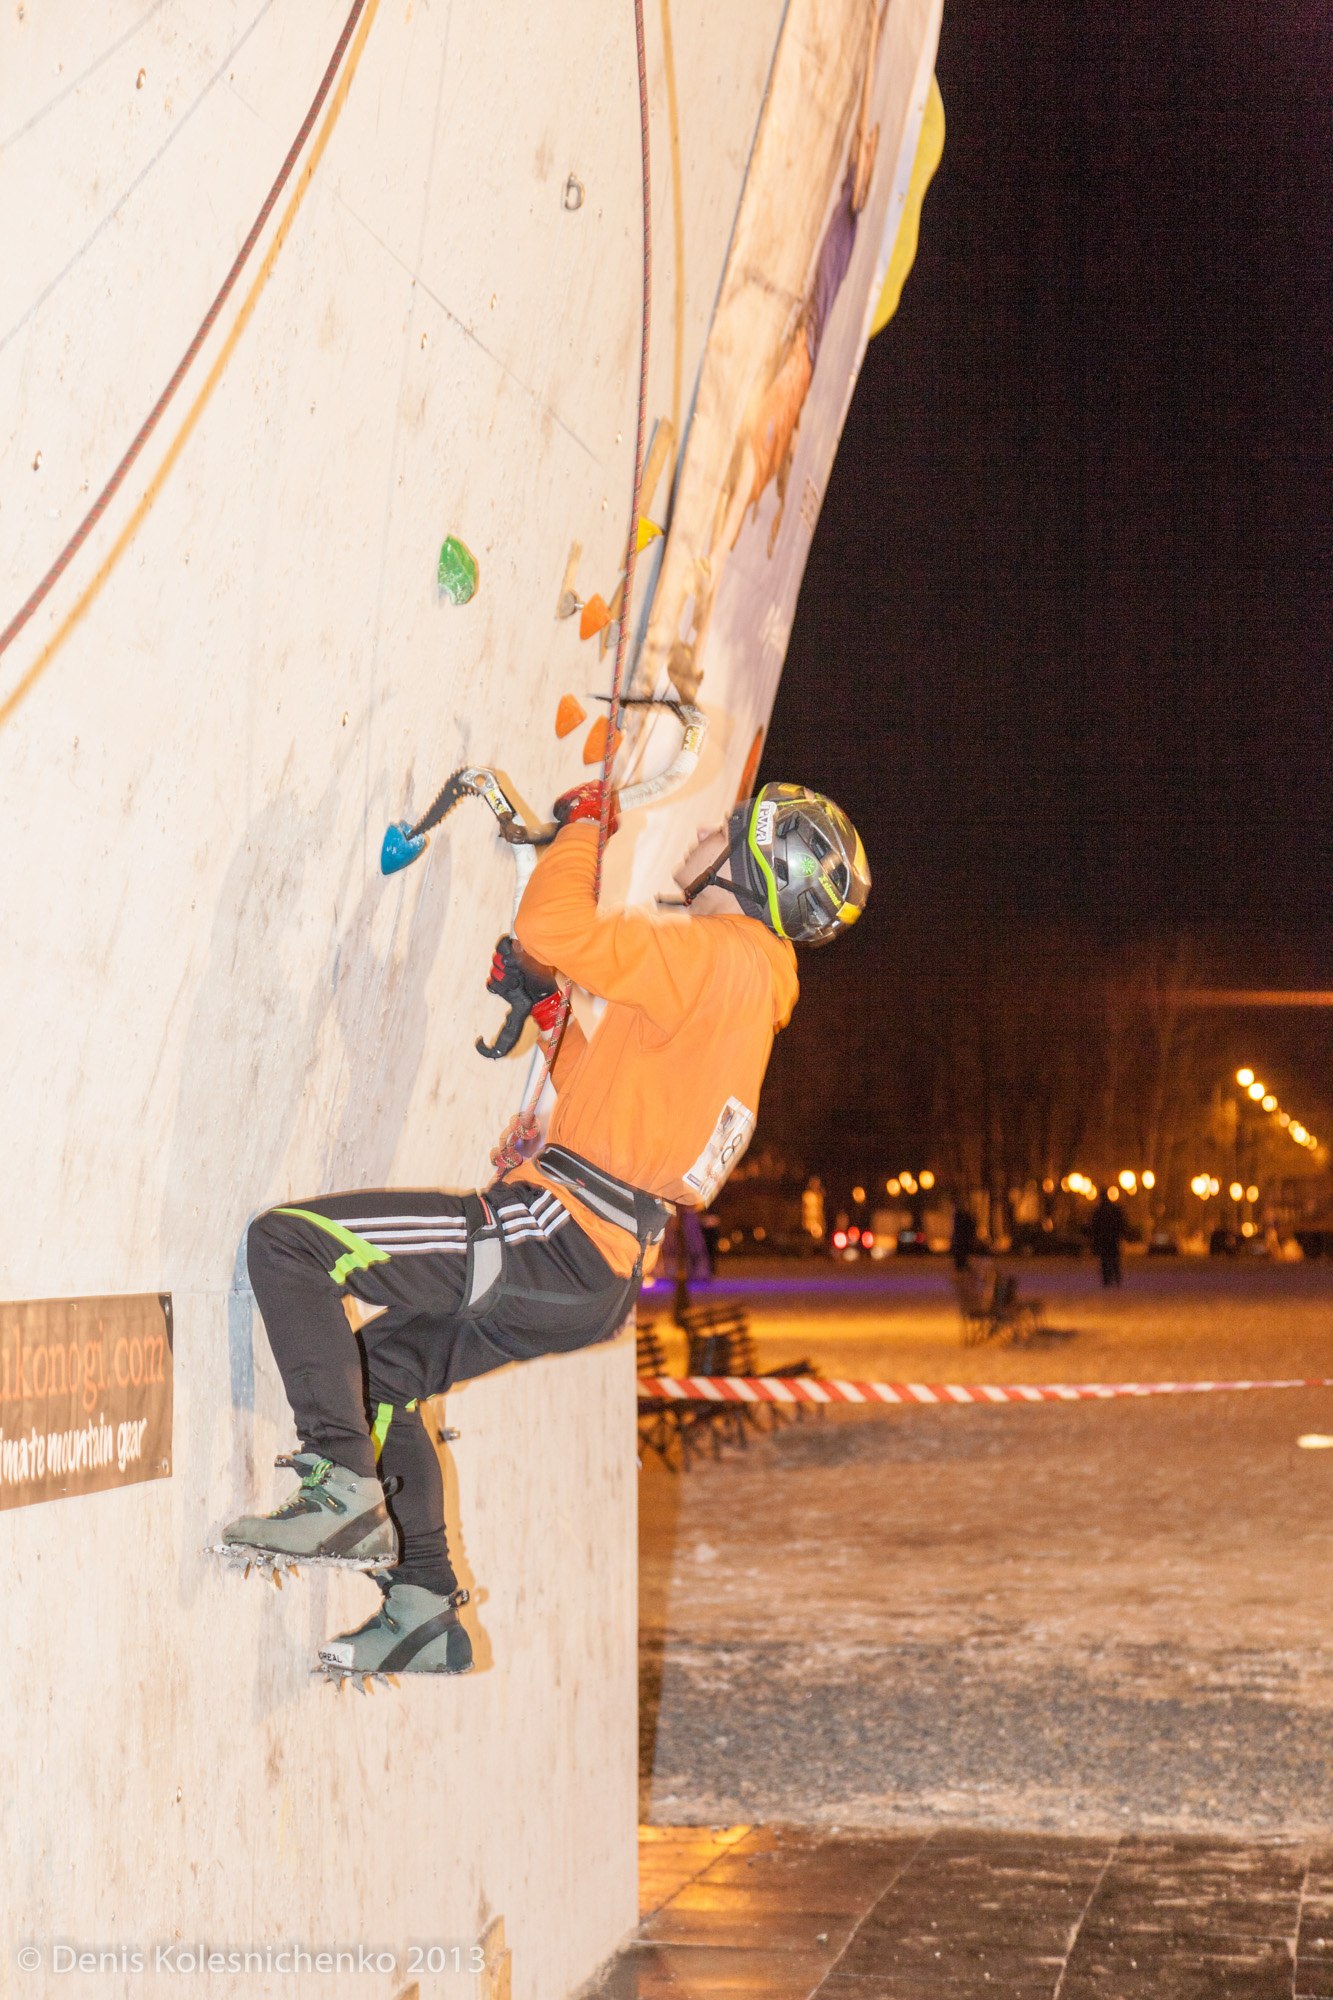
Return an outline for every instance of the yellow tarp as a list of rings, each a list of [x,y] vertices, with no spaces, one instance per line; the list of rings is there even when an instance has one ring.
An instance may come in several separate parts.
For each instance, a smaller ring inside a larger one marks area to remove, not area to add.
[[[926,192],[941,160],[945,137],[945,114],[937,78],[932,75],[905,203],[883,285],[870,330],[871,338],[881,331],[897,310],[903,287],[913,265],[918,245],[921,210]]]

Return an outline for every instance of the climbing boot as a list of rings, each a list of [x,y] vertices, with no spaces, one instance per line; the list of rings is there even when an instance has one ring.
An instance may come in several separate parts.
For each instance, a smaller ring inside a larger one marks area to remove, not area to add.
[[[315,1564],[367,1571],[390,1569],[397,1561],[397,1535],[386,1509],[384,1491],[378,1479],[363,1477],[311,1451],[278,1457],[276,1466],[289,1466],[301,1475],[299,1487],[269,1515],[240,1517],[224,1530],[222,1541],[210,1551],[231,1561],[259,1569],[280,1584],[283,1569],[294,1572],[299,1564]]]
[[[340,1688],[349,1679],[368,1693],[372,1679],[384,1679],[395,1685],[397,1674],[460,1674],[469,1671],[473,1663],[471,1640],[458,1618],[458,1607],[467,1601],[468,1593],[460,1588],[444,1596],[417,1584],[395,1583],[387,1588],[383,1605],[364,1625],[328,1641],[319,1649],[318,1660],[324,1675]]]

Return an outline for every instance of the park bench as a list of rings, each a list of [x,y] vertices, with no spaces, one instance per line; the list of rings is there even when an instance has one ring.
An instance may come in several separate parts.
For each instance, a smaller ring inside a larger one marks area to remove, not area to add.
[[[1019,1297],[1016,1279],[992,1266],[982,1271],[971,1268],[954,1273],[954,1285],[962,1322],[962,1343],[966,1346],[977,1345],[993,1338],[1023,1345],[1042,1329],[1044,1307],[1040,1300]]]
[[[746,1307],[733,1301],[682,1307],[675,1319],[686,1335],[688,1346],[688,1374],[697,1377],[811,1376],[820,1373],[816,1364],[807,1357],[760,1369]],[[785,1415],[800,1419],[808,1405],[797,1403],[788,1405],[765,1403],[715,1406],[721,1416],[731,1418],[717,1426],[722,1433],[743,1447],[746,1426],[775,1428]]]

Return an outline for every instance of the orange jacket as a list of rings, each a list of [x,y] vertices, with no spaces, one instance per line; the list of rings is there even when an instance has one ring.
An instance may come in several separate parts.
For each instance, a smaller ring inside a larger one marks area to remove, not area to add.
[[[742,912],[671,919],[635,909],[601,914],[594,896],[598,828],[577,821],[560,832],[535,869],[516,916],[515,932],[522,949],[608,1003],[591,1040],[570,1020],[553,1079],[558,1093],[547,1137],[608,1172],[667,1201],[706,1207],[750,1140],[774,1034],[788,1019],[799,993],[793,947]],[[639,1252],[633,1235],[587,1209],[572,1192],[548,1181],[535,1163],[524,1163],[510,1177],[551,1188],[617,1272],[629,1276]]]

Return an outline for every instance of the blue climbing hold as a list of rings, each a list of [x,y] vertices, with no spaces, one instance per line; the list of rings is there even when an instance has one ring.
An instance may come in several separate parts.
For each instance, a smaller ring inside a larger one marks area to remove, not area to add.
[[[382,873],[387,876],[408,866],[424,851],[428,843],[428,835],[413,835],[409,821],[403,820],[390,825],[386,831],[382,844],[380,862]]]

